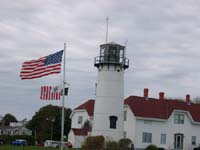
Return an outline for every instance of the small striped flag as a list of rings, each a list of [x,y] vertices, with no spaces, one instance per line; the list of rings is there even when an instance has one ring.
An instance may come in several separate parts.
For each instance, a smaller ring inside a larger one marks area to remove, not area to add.
[[[40,99],[43,100],[60,100],[61,96],[61,90],[59,86],[53,86],[55,87],[49,86],[41,86],[41,90]]]
[[[20,76],[22,80],[27,79],[31,79],[38,78],[52,74],[60,73],[61,69],[61,64],[62,60],[63,50],[60,51],[38,59],[27,61],[26,61],[22,64],[22,68],[20,74]]]

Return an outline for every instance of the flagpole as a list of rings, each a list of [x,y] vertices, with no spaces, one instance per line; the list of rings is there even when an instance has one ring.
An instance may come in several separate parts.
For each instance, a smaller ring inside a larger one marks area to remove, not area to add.
[[[64,136],[64,109],[65,95],[65,65],[66,61],[65,57],[66,53],[66,43],[64,43],[64,53],[63,51],[64,58],[63,73],[63,85],[62,100],[62,112],[61,127],[61,150],[63,150],[63,146]]]

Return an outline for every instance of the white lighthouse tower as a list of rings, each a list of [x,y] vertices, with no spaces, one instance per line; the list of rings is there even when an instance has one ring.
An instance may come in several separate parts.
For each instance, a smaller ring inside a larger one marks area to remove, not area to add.
[[[129,61],[125,55],[125,46],[123,46],[114,42],[104,44],[100,45],[100,56],[95,58],[94,66],[98,68],[98,73],[96,89],[96,98],[94,110],[94,117],[93,124],[92,135],[101,135],[112,140],[118,140],[123,138],[123,130],[124,132],[123,123],[123,116],[124,110],[123,112],[124,102],[124,72],[129,66]]]

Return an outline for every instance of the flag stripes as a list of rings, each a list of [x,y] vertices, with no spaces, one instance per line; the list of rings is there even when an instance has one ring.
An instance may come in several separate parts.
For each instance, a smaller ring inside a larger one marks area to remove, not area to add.
[[[41,67],[34,70],[35,71],[29,70],[31,71],[25,70],[26,71],[22,70],[21,72],[21,76],[22,74],[21,78],[22,80],[25,79],[32,79],[41,77],[47,75],[56,73],[60,73],[61,68],[61,64],[57,64],[53,65],[45,67]]]
[[[61,96],[61,89],[60,91],[59,87],[46,86],[42,86],[41,88],[40,99],[43,100],[60,100]]]
[[[24,72],[22,69],[21,74],[26,75],[33,75],[43,73],[49,71],[51,71],[53,69],[54,70],[55,69],[59,70],[61,66],[61,64],[58,64],[51,66],[43,68],[45,67],[42,67],[34,70],[34,73],[26,70]]]
[[[21,80],[28,79],[40,78],[40,77],[52,74],[60,73],[61,69],[61,65],[63,50],[60,51],[55,53],[38,59],[34,60],[27,61],[22,64],[22,68],[20,74]]]

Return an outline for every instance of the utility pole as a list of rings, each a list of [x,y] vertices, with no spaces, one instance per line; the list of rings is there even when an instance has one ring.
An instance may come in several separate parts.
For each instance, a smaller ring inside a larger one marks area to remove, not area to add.
[[[51,122],[51,141],[50,145],[52,145],[51,142],[52,144],[53,136],[53,125],[55,121],[55,117],[49,117],[51,118],[47,118],[45,119]]]
[[[53,139],[53,125],[55,121],[55,117],[54,116],[51,120],[51,142]]]

